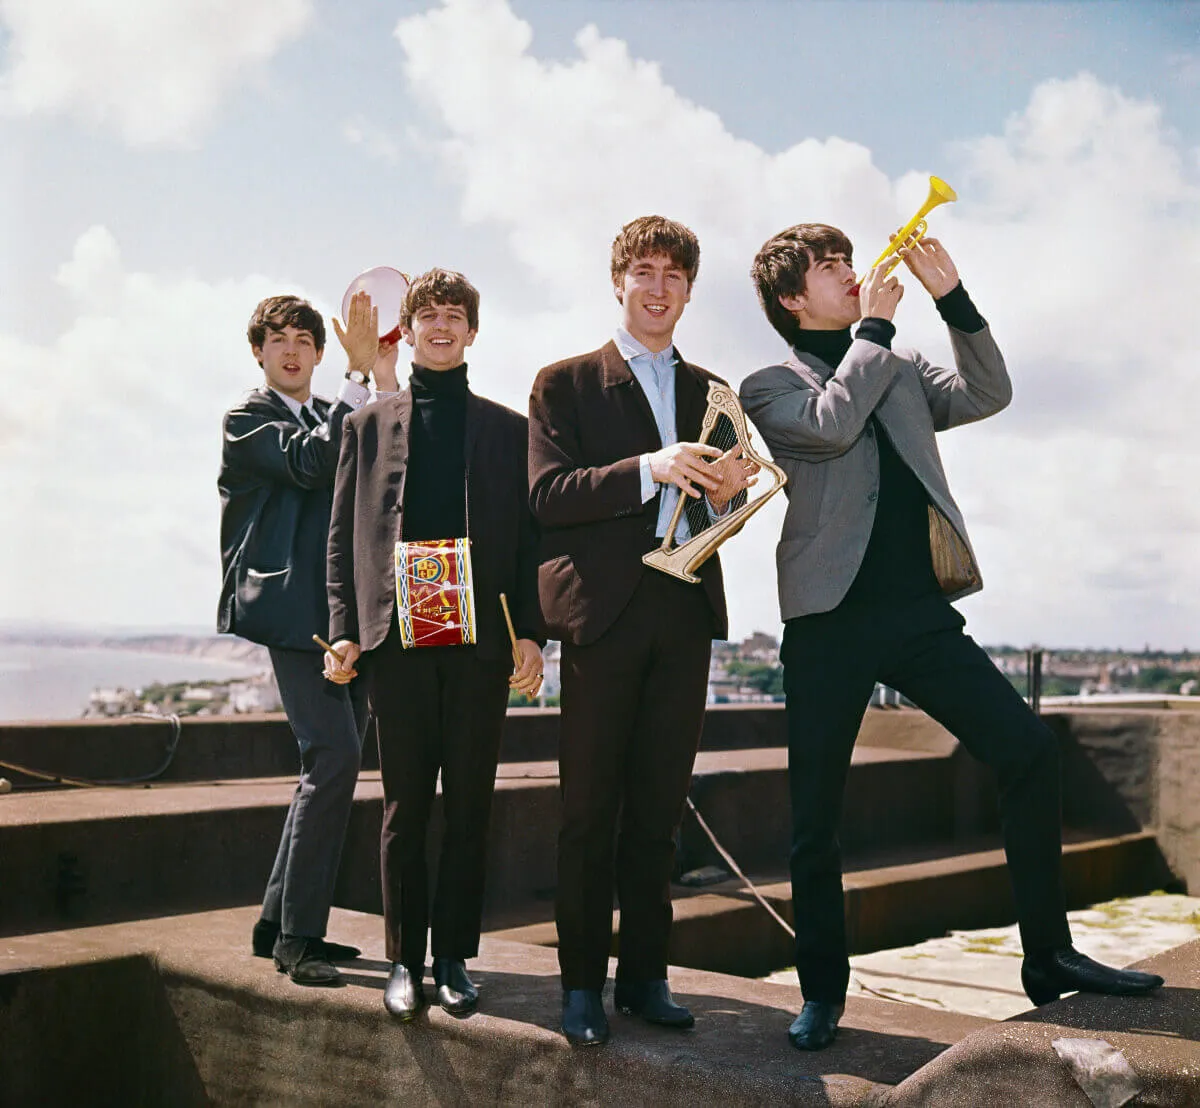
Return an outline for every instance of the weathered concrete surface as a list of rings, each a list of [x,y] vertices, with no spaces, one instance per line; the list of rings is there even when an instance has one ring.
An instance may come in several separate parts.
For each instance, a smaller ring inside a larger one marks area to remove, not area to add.
[[[853,956],[850,988],[851,994],[883,996],[899,1001],[1001,1021],[1028,1011],[1029,1003],[1019,979],[1023,953],[1016,924],[1005,927],[952,932],[914,945]],[[1069,913],[1074,946],[1107,965],[1124,966],[1150,958],[1200,938],[1200,899],[1170,893],[1113,900]],[[794,967],[770,973],[768,980],[798,987]]]
[[[0,761],[14,762],[47,772],[92,779],[125,778],[151,772],[161,764],[171,732],[169,724],[152,720],[115,720],[0,722]],[[270,714],[184,718],[176,755],[162,780],[172,782],[287,776],[297,772],[299,763],[295,740],[283,714]],[[706,712],[700,749],[712,751],[786,747],[786,725],[783,704],[711,705]],[[559,735],[559,709],[517,708],[508,711],[501,749],[501,762],[551,761],[557,758]],[[948,754],[954,742],[935,722],[916,710],[868,710],[860,735],[860,742],[906,748],[939,749]],[[369,731],[364,746],[364,769],[378,769],[377,750],[373,731]],[[5,771],[19,785],[30,779]]]
[[[903,946],[951,930],[1002,924],[1014,918],[1009,875],[1002,849],[933,854],[919,860],[847,871],[843,883],[848,937],[852,954]],[[676,888],[670,954],[672,964],[760,978],[794,962],[793,941],[736,879],[688,892]],[[1084,839],[1066,843],[1063,858],[1064,883],[1070,908],[1078,908],[1121,895],[1150,892],[1166,875],[1152,834],[1141,832],[1107,839]],[[556,946],[558,937],[552,920],[492,932],[493,937],[535,945]],[[755,881],[764,898],[790,924],[793,919],[790,882],[777,879]],[[620,911],[613,913],[613,949],[615,953]]]
[[[673,1032],[614,1015],[614,1042],[604,1049],[573,1051],[556,1031],[560,997],[554,952],[486,939],[472,967],[484,994],[480,1013],[459,1021],[434,1008],[411,1026],[397,1025],[383,1011],[381,994],[388,966],[382,958],[382,920],[335,909],[330,935],[362,946],[367,957],[345,967],[350,987],[338,990],[302,990],[248,951],[254,908],[1,940],[0,950],[0,1103],[94,1103],[82,1093],[109,1070],[86,1068],[94,1052],[72,1053],[95,1033],[123,1065],[162,1049],[156,1070],[143,1066],[127,1103],[308,1104],[386,1104],[754,1105],[781,1104],[850,1106],[873,1103],[878,1095],[936,1057],[946,1046],[984,1027],[983,1021],[868,1000],[851,1002],[835,1047],[818,1054],[798,1053],[787,1044],[786,1028],[797,1008],[794,989],[684,969],[672,972],[673,989],[698,1015],[695,1031]],[[112,1017],[118,1015],[121,1029],[142,1029],[126,1049]],[[160,994],[150,989],[150,965],[161,982]]]
[[[1200,1104],[1200,944],[1199,940],[1138,963],[1136,967],[1163,974],[1167,985],[1149,997],[1112,999],[1079,993],[983,1030],[964,1039],[881,1098],[879,1105],[954,1108],[1000,1108],[1029,1104],[1090,1108],[1091,1103],[1051,1045],[1056,1038],[1101,1038],[1122,1053],[1144,1086],[1133,1104],[1150,1108],[1189,1108]]]
[[[0,934],[245,904],[262,894],[294,783],[289,777],[115,788],[18,792],[0,798]],[[549,918],[556,879],[556,835],[560,805],[556,762],[510,762],[500,766],[491,824],[486,911],[489,928]],[[896,750],[865,743],[855,753],[845,809],[853,825],[846,851],[928,844],[953,832],[953,799],[947,786],[949,757],[920,749]],[[788,829],[785,751],[773,750],[703,751],[696,761],[693,788],[701,807],[723,841],[747,867],[775,869],[787,855]],[[377,771],[364,771],[359,781],[334,902],[357,910],[378,911],[382,905],[378,856],[382,793]],[[692,820],[687,820],[679,863],[681,871],[705,864],[716,857]],[[434,859],[440,840],[440,805],[435,802],[429,847]],[[890,803],[897,781],[904,782],[904,802]]]
[[[1154,828],[1167,863],[1189,892],[1200,893],[1200,713],[1192,711],[1113,709],[1096,711],[1066,709],[1049,711],[1045,719],[1060,734],[1064,776],[1064,820],[1070,825],[1129,830],[1139,827]]]

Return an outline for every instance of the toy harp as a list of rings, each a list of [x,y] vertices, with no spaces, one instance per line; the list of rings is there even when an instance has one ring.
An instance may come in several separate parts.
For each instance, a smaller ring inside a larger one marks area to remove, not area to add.
[[[692,584],[700,581],[695,572],[726,540],[738,532],[749,518],[786,485],[787,479],[783,469],[754,451],[745,415],[732,388],[723,384],[710,381],[699,441],[716,447],[725,452],[740,445],[744,456],[761,466],[758,484],[750,490],[740,492],[730,501],[731,508],[722,516],[711,519],[706,500],[679,496],[668,528],[660,547],[644,555],[643,563]],[[686,509],[691,537],[679,543],[676,536]],[[770,479],[770,486],[758,491],[765,478]]]

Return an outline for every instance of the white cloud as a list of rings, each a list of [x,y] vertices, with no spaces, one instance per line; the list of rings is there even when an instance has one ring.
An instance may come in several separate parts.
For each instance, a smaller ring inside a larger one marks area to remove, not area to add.
[[[1017,391],[1014,407],[998,419],[943,437],[951,479],[973,527],[989,589],[969,607],[981,637],[1022,642],[1184,642],[1200,616],[1200,598],[1192,585],[1200,547],[1200,507],[1183,486],[1200,467],[1193,403],[1194,349],[1191,301],[1200,282],[1200,208],[1195,153],[1181,149],[1156,108],[1084,75],[1041,84],[1003,132],[951,150],[942,173],[958,187],[961,203],[938,209],[930,222],[962,264],[967,283],[1008,355]],[[699,232],[703,256],[699,283],[678,334],[685,353],[736,381],[781,348],[757,309],[745,271],[765,236],[800,219],[818,219],[843,226],[869,256],[924,198],[928,169],[889,180],[864,147],[838,139],[803,141],[775,155],[733,136],[714,113],[681,97],[665,83],[657,64],[633,58],[625,45],[587,26],[577,35],[578,58],[544,63],[531,52],[532,33],[503,0],[447,0],[426,14],[402,20],[396,30],[413,96],[433,118],[426,130],[461,198],[462,219],[501,230],[520,265],[492,328],[482,327],[473,365],[520,350],[525,362],[505,369],[505,398],[525,391],[534,366],[601,342],[615,317],[606,289],[607,247],[621,222],[653,210],[681,219]],[[778,514],[767,511],[726,549],[735,634],[775,622],[772,553]],[[944,329],[915,284],[898,315],[901,338],[939,360],[949,357]]]
[[[5,68],[0,77],[0,110],[15,115],[65,114],[114,128],[132,145],[187,144],[209,122],[221,98],[305,29],[312,18],[312,0],[168,0],[0,0],[0,21],[10,34]]]
[[[76,304],[76,315],[53,343],[41,348],[0,335],[0,394],[11,407],[0,424],[0,470],[21,475],[20,481],[6,480],[0,522],[6,541],[0,549],[1,610],[6,618],[101,623],[211,624],[219,585],[217,473],[222,413],[262,379],[245,340],[246,321],[261,297],[296,288],[290,282],[256,275],[210,283],[189,276],[130,272],[121,261],[118,245],[108,230],[97,225],[80,236],[58,279]],[[335,349],[318,370],[318,391],[334,392],[345,361]]]

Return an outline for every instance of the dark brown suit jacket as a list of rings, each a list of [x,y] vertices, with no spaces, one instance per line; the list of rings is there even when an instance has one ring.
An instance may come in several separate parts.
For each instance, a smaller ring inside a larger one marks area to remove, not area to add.
[[[550,636],[578,645],[592,643],[608,629],[630,600],[643,573],[655,573],[641,562],[642,555],[660,544],[655,535],[660,496],[642,504],[638,457],[662,448],[650,404],[615,344],[610,341],[602,349],[543,368],[535,379],[530,400],[529,459],[530,502],[543,534],[538,578],[542,609]],[[676,352],[676,422],[679,442],[697,440],[713,375],[688,363]],[[698,572],[714,615],[714,637],[724,638],[728,630],[720,562],[715,555]]]
[[[402,537],[404,492],[413,404],[407,388],[395,397],[366,406],[345,420],[334,492],[327,561],[330,641],[345,639],[357,642],[365,652],[381,645],[391,626],[395,604],[394,545]],[[464,441],[467,481],[467,512],[475,597],[479,657],[498,661],[512,656],[498,593],[506,592],[518,636],[545,642],[537,595],[537,529],[528,506],[527,459],[528,430],[525,417],[497,403],[468,392]]]

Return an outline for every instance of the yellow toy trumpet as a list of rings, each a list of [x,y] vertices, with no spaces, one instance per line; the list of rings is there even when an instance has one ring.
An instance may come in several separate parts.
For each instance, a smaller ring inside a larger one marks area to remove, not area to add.
[[[955,201],[957,197],[955,190],[945,182],[936,176],[931,176],[929,192],[925,202],[909,221],[896,234],[889,244],[872,264],[872,270],[881,265],[892,255],[892,260],[883,272],[884,277],[890,273],[902,259],[899,254],[901,248],[910,248],[926,234],[928,228],[925,217],[932,209],[942,204]],[[865,274],[859,285],[867,278]]]

